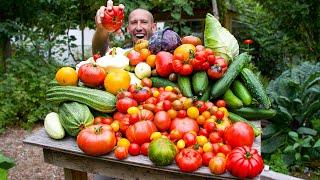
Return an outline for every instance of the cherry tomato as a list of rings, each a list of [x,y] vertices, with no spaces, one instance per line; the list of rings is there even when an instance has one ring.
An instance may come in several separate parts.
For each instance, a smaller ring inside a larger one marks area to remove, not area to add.
[[[253,44],[253,40],[251,39],[245,39],[243,42],[243,43],[248,45]]]
[[[150,143],[148,141],[147,143],[143,143],[141,146],[140,150],[142,155],[147,156],[148,156],[148,148]]]
[[[202,135],[206,137],[208,137],[209,134],[206,129],[202,128],[201,127],[198,133],[199,136]]]
[[[191,108],[190,106],[187,110],[187,113],[188,117],[195,119],[199,116],[199,109],[198,111],[197,107],[193,106]]]
[[[218,100],[216,103],[217,106],[220,107],[226,107],[226,102],[223,100]]]
[[[102,56],[98,53],[96,55],[95,53],[93,57],[94,61],[95,61],[101,57]]]
[[[138,102],[142,102],[148,99],[151,95],[150,91],[148,89],[144,88],[140,89],[138,89],[133,92],[133,98]]]
[[[120,160],[122,160],[128,157],[128,152],[127,148],[122,146],[118,146],[114,151],[115,157]]]
[[[207,110],[207,107],[205,102],[201,101],[196,101],[194,104],[194,106],[198,108],[199,112],[200,113],[201,113]]]
[[[210,48],[206,48],[205,50],[206,54],[206,56],[213,55],[214,55],[214,53]]]
[[[127,56],[129,60],[130,65],[133,65],[134,66],[141,62],[145,61],[144,60],[141,56],[141,54],[139,52],[132,50],[127,54]]]
[[[216,124],[213,122],[207,121],[206,123],[205,121],[204,127],[208,133],[209,133],[213,132],[216,128]]]
[[[173,119],[177,117],[177,111],[173,109],[168,110],[167,112],[169,115],[171,119]]]
[[[150,97],[145,101],[143,102],[146,104],[154,104],[154,105],[158,103],[158,99],[155,97]]]
[[[182,133],[176,129],[174,129],[170,131],[170,139],[173,141],[178,140],[182,138]]]
[[[216,154],[220,152],[220,144],[218,143],[213,143],[212,146],[212,151]]]
[[[151,88],[152,86],[152,82],[150,78],[144,78],[141,80],[142,86],[145,86]]]
[[[196,52],[203,51],[205,50],[205,47],[202,45],[196,45]]]
[[[227,155],[231,152],[232,149],[230,145],[224,144],[223,144],[219,147],[219,151],[224,154]]]
[[[223,140],[221,136],[220,136],[218,132],[213,132],[209,134],[209,139],[212,144],[217,143],[221,143]]]
[[[192,145],[196,144],[197,140],[196,141],[196,136],[194,134],[190,133],[186,133],[183,137],[183,139],[185,142],[187,147]]]
[[[186,110],[179,110],[177,116],[177,117],[182,118],[186,117],[187,115],[187,114]]]
[[[136,156],[140,154],[140,146],[139,145],[135,143],[131,143],[128,149],[129,154],[133,156]]]
[[[164,100],[163,103],[163,108],[166,112],[167,111],[172,108],[172,106],[171,101],[167,100]]]
[[[219,110],[216,112],[215,112],[214,116],[215,115],[217,119],[222,119],[224,117],[224,113],[221,111]]]
[[[207,61],[208,61],[210,65],[214,65],[216,57],[214,55],[210,55],[207,57]]]

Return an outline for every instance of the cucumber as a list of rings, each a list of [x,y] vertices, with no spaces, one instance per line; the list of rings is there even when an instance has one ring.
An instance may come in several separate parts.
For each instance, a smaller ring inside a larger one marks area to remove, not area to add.
[[[253,128],[255,136],[256,137],[262,134],[262,133],[261,129],[256,127],[254,124],[242,117],[236,114],[229,111],[229,116],[228,116],[229,118],[233,123],[238,122],[245,122],[247,123]]]
[[[187,76],[178,75],[178,84],[179,88],[184,96],[192,98],[190,97],[193,97],[193,95],[192,91],[190,78]]]
[[[235,80],[232,84],[232,91],[240,100],[241,98],[241,100],[245,106],[247,106],[251,104],[252,102],[252,97],[248,90],[239,80]]]
[[[194,74],[192,77],[192,83],[193,89],[195,94],[198,95],[202,96],[205,91],[208,87],[209,83],[209,81],[206,71],[199,71],[195,73]]]
[[[260,81],[257,77],[251,70],[247,68],[243,68],[241,72],[241,77],[245,83],[245,85],[248,89],[252,96],[261,104],[267,109],[269,109],[271,106],[271,102],[266,93],[265,89]]]
[[[210,97],[210,94],[212,85],[210,82],[207,88],[204,92],[203,94],[199,99],[199,100],[204,101],[208,101]]]
[[[253,107],[243,107],[243,108],[231,110],[235,113],[249,120],[254,120],[269,119],[275,116],[277,112],[276,110],[272,109],[264,109]]]
[[[236,96],[234,94],[229,88],[224,95],[223,98],[226,102],[228,107],[232,108],[233,109],[237,109],[243,107],[243,104],[241,100]]]
[[[157,77],[152,77],[150,78],[152,82],[152,86],[157,88],[161,87],[165,87],[168,86],[177,87],[177,84],[165,78]]]
[[[231,84],[241,71],[244,66],[251,60],[251,56],[247,53],[241,53],[241,54],[235,57],[235,59],[228,68],[226,72],[223,77],[216,82],[213,86],[211,90],[211,99],[213,99],[213,100],[224,94],[231,85]]]

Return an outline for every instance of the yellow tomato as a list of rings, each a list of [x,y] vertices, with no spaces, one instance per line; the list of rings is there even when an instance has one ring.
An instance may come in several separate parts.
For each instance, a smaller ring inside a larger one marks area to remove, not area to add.
[[[199,111],[196,107],[192,106],[193,107],[189,107],[187,110],[187,113],[188,117],[195,119],[199,116]]]
[[[145,60],[151,55],[151,51],[149,49],[145,48],[144,48],[139,51],[140,53],[140,57],[144,60]]]
[[[171,119],[172,119],[176,118],[177,114],[177,111],[173,109],[168,110],[167,112]]]
[[[188,60],[190,55],[193,53],[195,53],[195,49],[196,49],[194,45],[190,44],[183,44],[179,46],[175,49],[173,54],[175,55],[180,54],[182,55],[184,60]]]
[[[158,97],[160,94],[161,93],[157,90],[153,92],[153,97]]]
[[[119,121],[116,120],[112,122],[110,126],[111,126],[114,132],[118,132],[120,127]]]
[[[206,119],[210,118],[211,115],[209,111],[205,111],[200,115],[203,115],[205,118]]]
[[[179,149],[183,149],[185,146],[185,141],[182,139],[180,139],[177,143],[178,150]]]
[[[166,86],[165,89],[165,91],[172,92],[173,88],[172,86]]]
[[[156,55],[152,54],[148,56],[146,60],[146,62],[151,68],[155,68],[155,63]]]
[[[138,114],[140,110],[139,109],[138,107],[132,106],[133,107],[129,107],[127,110],[127,113],[131,115],[134,114]]]
[[[204,143],[203,147],[203,151],[206,152],[212,152],[213,151],[213,147],[211,143],[209,142],[205,142],[207,143]]]
[[[76,72],[73,68],[69,67],[61,67],[57,72],[55,76],[55,78],[59,85],[66,86],[70,85],[71,86],[77,86],[78,81],[78,77]]]
[[[107,91],[115,95],[121,90],[127,90],[130,84],[131,78],[128,72],[124,70],[120,69],[112,69],[107,75],[104,82],[104,86],[106,90]]]
[[[192,106],[193,102],[192,98],[185,98],[185,100],[183,100],[183,105],[184,109],[187,109]]]
[[[118,139],[117,146],[122,147],[129,148],[130,144],[130,141],[129,140],[125,138],[121,138],[119,141]]]
[[[203,146],[206,142],[207,144],[208,140],[207,137],[206,137],[202,135],[201,136],[197,136],[196,138],[197,142],[200,146]]]
[[[159,138],[163,136],[162,135],[160,132],[153,132],[150,137],[150,139],[151,141]]]
[[[228,110],[224,107],[219,107],[221,108],[217,108],[224,113],[224,118],[226,118],[230,115],[229,114]]]
[[[199,125],[203,125],[206,121],[206,119],[203,115],[199,115],[197,119],[196,120]]]

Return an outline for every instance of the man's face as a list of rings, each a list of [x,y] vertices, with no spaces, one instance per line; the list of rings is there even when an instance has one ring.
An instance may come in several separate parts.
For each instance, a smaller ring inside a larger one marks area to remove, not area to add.
[[[139,39],[143,39],[148,40],[156,30],[156,26],[155,22],[154,24],[151,16],[152,15],[147,12],[149,11],[139,10],[134,10],[129,16],[129,20],[128,24],[127,31],[131,36],[133,42],[136,43]]]

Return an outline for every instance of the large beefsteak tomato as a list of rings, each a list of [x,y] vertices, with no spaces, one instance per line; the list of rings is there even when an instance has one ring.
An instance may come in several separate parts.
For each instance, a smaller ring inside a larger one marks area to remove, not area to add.
[[[197,170],[202,164],[202,158],[201,154],[197,151],[191,148],[188,148],[181,150],[178,154],[175,159],[177,164],[179,168],[182,172],[192,172]]]
[[[108,153],[113,150],[113,149],[116,144],[116,137],[110,125],[91,125],[80,132],[77,137],[77,143],[80,149],[85,153],[92,156],[97,156],[102,155]]]
[[[227,170],[233,175],[242,179],[243,178],[253,178],[257,176],[257,175],[261,173],[264,167],[264,163],[262,158],[258,153],[258,151],[247,146],[243,146],[241,147],[237,147],[231,151],[227,158]]]
[[[155,125],[152,121],[146,120],[145,121],[141,121],[137,122],[133,125],[129,126],[129,127],[126,131],[126,136],[128,140],[132,143],[136,143],[140,145],[141,145],[146,142],[148,142],[150,141],[150,137],[152,133],[157,131],[157,129]]]
[[[196,121],[188,117],[184,117],[186,118],[176,118],[172,121],[171,125],[170,130],[174,130],[175,128],[177,130],[183,135],[188,132],[193,131],[195,131],[197,134],[199,130],[199,127]]]

